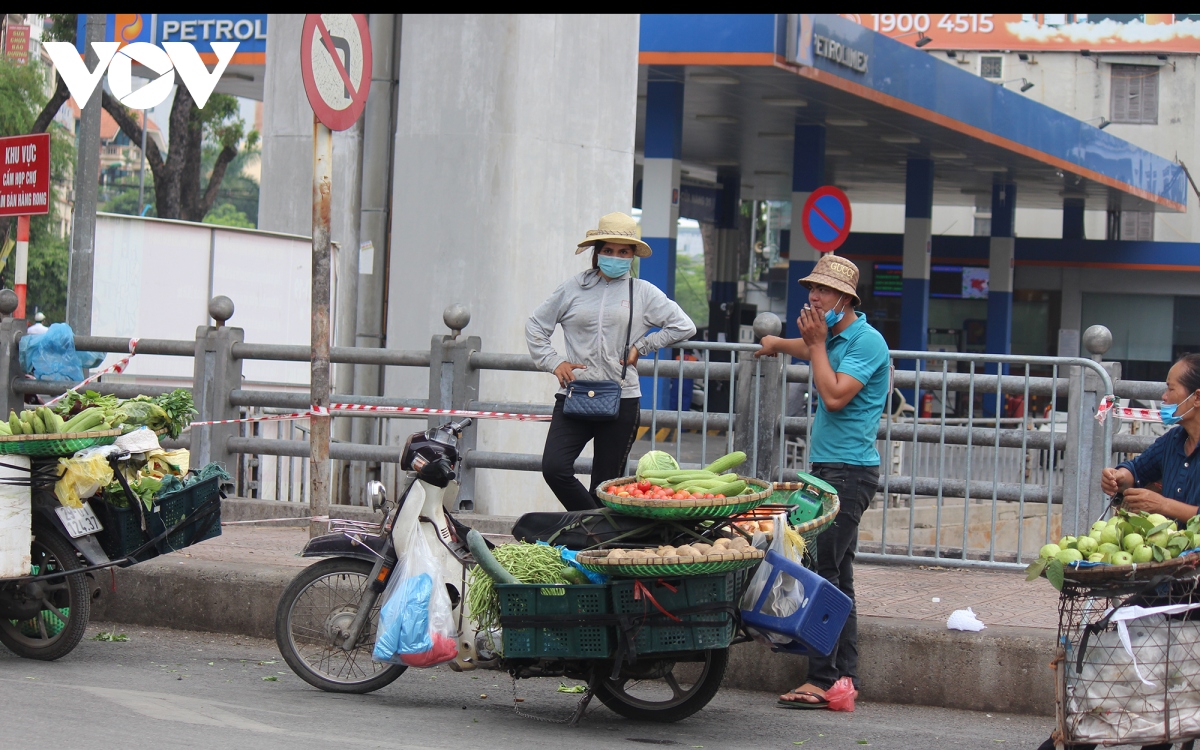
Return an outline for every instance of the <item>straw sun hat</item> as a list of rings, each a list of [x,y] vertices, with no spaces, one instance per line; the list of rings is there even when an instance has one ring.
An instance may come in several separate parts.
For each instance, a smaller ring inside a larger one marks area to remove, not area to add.
[[[809,275],[798,281],[808,289],[814,284],[822,285],[848,295],[852,298],[856,307],[862,302],[855,291],[859,278],[859,270],[855,264],[846,259],[828,252],[820,258]]]
[[[597,229],[591,229],[587,231],[585,240],[579,243],[576,255],[598,244],[608,242],[633,245],[635,255],[643,258],[652,256],[651,247],[640,239],[640,228],[633,218],[621,212],[614,212],[600,218]]]

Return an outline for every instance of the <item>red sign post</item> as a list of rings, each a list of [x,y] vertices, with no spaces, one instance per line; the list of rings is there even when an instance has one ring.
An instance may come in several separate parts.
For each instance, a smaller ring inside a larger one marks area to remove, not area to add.
[[[351,128],[362,114],[369,96],[372,65],[371,42],[367,17],[363,14],[308,14],[302,27],[300,60],[302,81],[314,115],[314,135],[312,249],[311,402],[315,410],[329,407],[330,349],[330,215],[332,208],[332,132]],[[330,467],[329,458],[330,418],[327,412],[310,417],[310,509],[313,516],[327,514],[330,496]],[[311,521],[310,537],[326,533],[323,523]]]
[[[17,239],[15,251],[14,290],[18,297],[18,306],[14,313],[16,318],[24,318],[26,297],[30,215],[41,215],[49,212],[50,192],[50,135],[43,133],[0,138],[0,216],[17,216]]]

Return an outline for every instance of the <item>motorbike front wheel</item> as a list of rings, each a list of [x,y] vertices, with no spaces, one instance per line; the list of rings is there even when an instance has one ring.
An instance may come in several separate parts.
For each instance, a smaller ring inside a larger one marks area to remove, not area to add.
[[[371,659],[379,618],[380,599],[376,599],[370,616],[353,648],[346,650],[334,643],[335,636],[348,627],[355,617],[360,602],[370,582],[371,563],[347,558],[332,558],[313,564],[300,573],[289,585],[282,596],[277,609],[275,627],[277,645],[287,664],[302,679],[321,690],[340,693],[366,693],[382,688],[397,679],[408,667],[375,662]]]
[[[90,588],[86,573],[78,573],[20,585],[20,590],[8,589],[2,595],[38,611],[31,618],[15,620],[0,617],[0,642],[20,657],[48,661],[58,659],[73,650],[83,638],[89,621],[91,605]],[[31,562],[40,575],[83,568],[73,545],[56,531],[36,527],[31,549]]]
[[[597,665],[591,683],[593,692],[605,706],[626,718],[667,723],[679,721],[690,716],[708,704],[719,689],[728,664],[728,648],[700,652],[686,659],[655,659],[650,655],[625,668],[618,680],[611,679],[611,663]]]

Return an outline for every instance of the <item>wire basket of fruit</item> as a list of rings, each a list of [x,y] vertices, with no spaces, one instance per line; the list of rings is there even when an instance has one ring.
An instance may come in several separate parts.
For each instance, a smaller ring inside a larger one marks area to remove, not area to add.
[[[1182,573],[1200,565],[1200,517],[1194,517],[1184,529],[1179,529],[1174,521],[1160,514],[1136,513],[1118,510],[1110,519],[1095,522],[1087,534],[1062,537],[1058,543],[1043,545],[1038,558],[1026,568],[1028,581],[1043,575],[1060,591],[1065,581],[1086,585],[1120,581],[1143,581],[1167,573]]]
[[[743,537],[719,538],[712,544],[700,543],[642,549],[619,548],[578,552],[576,562],[589,571],[611,575],[634,577],[679,576],[717,574],[755,565],[763,559],[765,553],[749,544]]]

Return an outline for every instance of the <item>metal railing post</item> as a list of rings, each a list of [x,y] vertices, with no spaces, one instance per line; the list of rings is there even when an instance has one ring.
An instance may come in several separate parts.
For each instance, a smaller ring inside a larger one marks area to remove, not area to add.
[[[481,338],[472,336],[464,338],[460,333],[469,324],[471,317],[469,309],[461,303],[455,303],[445,309],[442,319],[452,334],[432,337],[429,376],[429,404],[430,408],[467,410],[479,398],[479,370],[470,365],[471,354],[481,351]],[[456,510],[474,511],[476,473],[470,461],[465,460],[460,464]],[[477,448],[477,422],[464,432],[459,442],[459,452],[462,457]],[[452,418],[444,416],[434,416],[427,421],[430,427],[443,424]]]
[[[14,380],[23,378],[23,371],[19,358],[19,343],[26,330],[24,318],[16,318],[12,316],[18,305],[17,295],[11,290],[5,289],[0,292],[0,368],[0,378],[3,386],[0,390],[0,419],[12,411],[21,411],[23,403],[23,396],[15,392],[12,387]]]
[[[224,326],[225,322],[233,316],[234,306],[229,297],[217,296],[209,302],[209,314],[216,322],[216,326],[198,326],[196,332],[193,389],[193,398],[198,414],[196,421],[211,421],[239,418],[238,407],[231,405],[230,392],[242,386],[242,360],[233,356],[232,347],[245,341],[243,329]],[[237,437],[239,424],[194,427],[191,431],[192,466],[201,466],[214,461],[229,470],[233,465],[236,455],[227,448],[228,438]]]
[[[1083,485],[1088,502],[1087,525],[1099,518],[1108,505],[1108,499],[1099,486],[1099,472],[1112,461],[1111,440],[1115,419],[1107,419],[1102,426],[1093,418],[1102,398],[1107,395],[1113,395],[1105,387],[1096,373],[1089,371],[1085,378],[1085,391],[1090,411],[1085,416],[1092,428],[1092,439],[1089,444],[1091,453],[1092,476],[1086,477]],[[1097,325],[1088,328],[1081,339],[1085,349],[1092,355],[1092,359],[1102,366],[1108,373],[1110,382],[1114,383],[1121,378],[1121,364],[1117,362],[1105,362],[1101,359],[1112,345],[1112,334],[1106,327]]]

